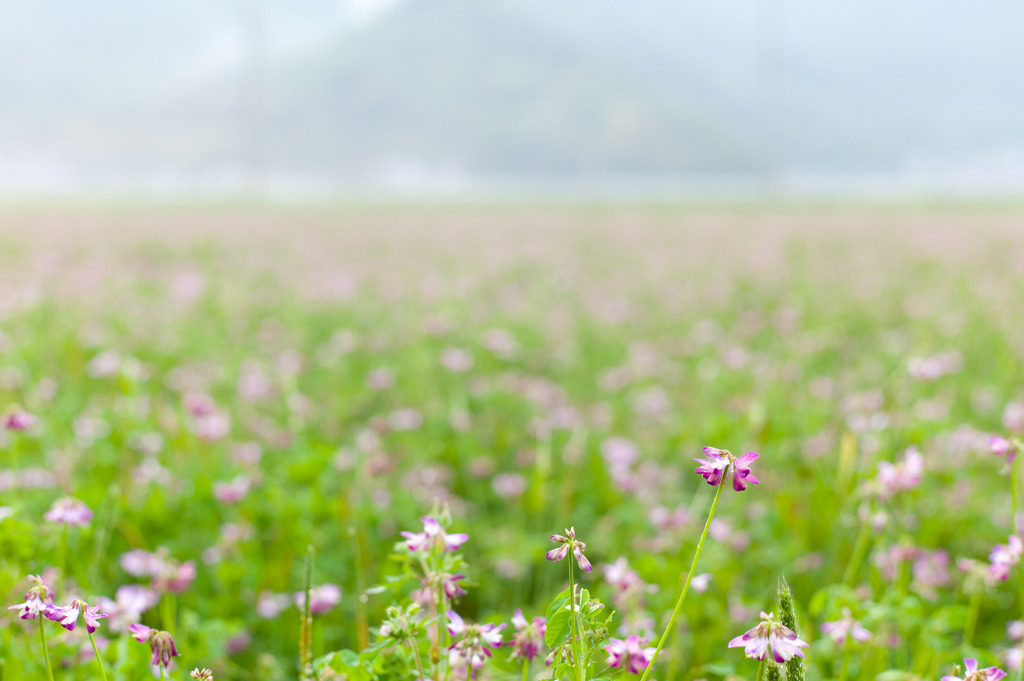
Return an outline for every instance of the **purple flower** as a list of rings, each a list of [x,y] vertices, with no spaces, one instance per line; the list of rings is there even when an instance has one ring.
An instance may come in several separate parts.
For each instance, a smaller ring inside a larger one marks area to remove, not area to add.
[[[1016,444],[1005,438],[998,436],[992,436],[989,441],[991,452],[996,455],[1007,457],[1006,464],[1012,464],[1017,456],[1017,449]]]
[[[513,645],[513,650],[509,659],[520,658],[530,662],[538,656],[546,631],[546,621],[544,617],[534,617],[532,621],[527,620],[520,609],[516,609],[511,621],[516,631],[513,641],[508,642],[507,645]]]
[[[1000,580],[1007,580],[1011,570],[1019,561],[1024,551],[1024,545],[1019,537],[1011,534],[1006,545],[995,545],[989,557],[990,562],[989,573],[992,578]]]
[[[107,617],[107,614],[99,613],[99,605],[90,607],[84,602],[80,600],[75,600],[63,608],[53,607],[45,615],[52,621],[56,621],[69,631],[73,631],[81,614],[89,633],[94,633],[100,626],[99,619]]]
[[[28,580],[36,584],[26,592],[24,603],[9,606],[8,610],[19,610],[20,619],[34,619],[41,614],[47,616],[55,609],[53,605],[53,591],[43,583],[41,577],[36,575],[28,575]]]
[[[864,642],[871,638],[871,633],[864,628],[861,624],[853,619],[852,614],[849,608],[842,608],[843,618],[839,620],[822,624],[821,631],[830,637],[837,645],[844,645],[848,637],[857,641]]]
[[[448,534],[437,520],[429,516],[424,516],[419,519],[423,522],[423,532],[417,533],[404,531],[400,534],[405,537],[407,547],[410,551],[429,550],[435,547],[439,547],[443,550],[454,551],[461,547],[469,538],[468,534],[462,533]]]
[[[489,624],[467,625],[459,615],[450,609],[446,614],[448,621],[448,630],[451,636],[460,638],[450,647],[449,656],[449,664],[452,669],[469,668],[476,670],[482,667],[491,655],[491,649],[495,649],[502,645],[502,639],[501,630],[507,625],[503,623],[499,625]]]
[[[770,652],[776,663],[783,663],[795,656],[804,657],[803,652],[799,649],[810,645],[799,639],[793,631],[781,623],[773,621],[773,614],[767,614],[762,611],[760,615],[762,622],[754,628],[728,642],[728,647],[743,647],[746,657],[763,661]]]
[[[608,654],[606,664],[612,667],[619,668],[624,666],[629,673],[637,674],[647,668],[655,651],[655,647],[645,647],[649,640],[636,635],[628,635],[625,640],[610,638],[608,643],[604,647]]]
[[[257,613],[261,618],[268,619],[276,618],[280,613],[289,607],[292,601],[288,594],[278,594],[265,589],[260,594],[257,603],[256,609]]]
[[[574,527],[571,527],[565,530],[566,536],[555,534],[550,537],[550,541],[561,544],[560,546],[547,552],[545,556],[547,560],[554,562],[563,560],[571,551],[577,562],[581,570],[588,573],[592,571],[592,566],[590,562],[583,553],[586,549],[586,544],[576,539]]]
[[[48,511],[43,515],[44,519],[50,522],[75,527],[87,527],[93,517],[93,513],[86,504],[72,497],[64,497],[56,500]]]
[[[99,608],[109,614],[108,627],[115,632],[124,632],[132,622],[138,621],[142,613],[159,603],[159,595],[149,588],[139,585],[125,585],[118,588],[114,601],[103,597],[99,599]]]
[[[167,668],[171,662],[171,658],[180,655],[169,632],[156,630],[141,624],[133,624],[128,627],[133,637],[140,643],[149,642],[152,654],[151,665]]]
[[[733,477],[733,487],[736,492],[746,490],[748,483],[759,484],[759,480],[751,474],[749,465],[760,456],[754,452],[749,452],[739,457],[734,457],[729,451],[708,446],[702,450],[707,459],[694,458],[700,464],[695,471],[706,479],[709,485],[716,486],[720,484],[724,484],[723,480],[728,478],[731,473]]]
[[[1008,674],[995,666],[982,669],[978,669],[977,660],[973,658],[964,658],[965,676],[960,677],[949,675],[942,677],[941,681],[998,681]]]

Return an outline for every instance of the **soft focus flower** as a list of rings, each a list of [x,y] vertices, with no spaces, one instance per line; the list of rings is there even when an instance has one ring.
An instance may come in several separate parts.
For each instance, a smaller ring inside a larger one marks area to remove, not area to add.
[[[287,594],[279,594],[266,590],[260,592],[256,607],[257,614],[262,618],[267,619],[273,619],[290,606],[292,602],[292,598]]]
[[[1011,441],[999,436],[992,436],[989,441],[991,452],[994,454],[1007,457],[1006,464],[1012,464],[1017,456],[1017,449]]]
[[[1011,534],[1006,545],[996,545],[989,557],[990,562],[989,573],[993,578],[1000,580],[1007,580],[1011,570],[1019,561],[1024,551],[1024,545],[1019,537]]]
[[[452,669],[469,668],[473,670],[481,668],[486,662],[487,658],[491,656],[491,649],[495,649],[502,645],[502,639],[501,630],[507,625],[503,623],[499,625],[490,624],[474,625],[467,625],[459,615],[450,609],[446,614],[448,619],[448,630],[451,636],[460,638],[452,645],[449,652],[449,664]]]
[[[99,608],[109,614],[108,626],[111,631],[118,632],[125,632],[131,623],[138,621],[143,613],[158,603],[160,597],[155,591],[141,585],[125,585],[118,588],[113,601],[103,597],[99,598]]]
[[[636,635],[630,635],[624,640],[611,637],[604,647],[608,655],[605,663],[614,668],[625,667],[628,672],[634,674],[642,672],[649,664],[655,651],[655,647],[645,647],[649,640]]]
[[[546,559],[550,561],[562,561],[571,551],[576,559],[581,570],[588,573],[592,571],[592,565],[583,552],[586,550],[586,544],[576,539],[575,534],[574,527],[570,527],[569,529],[565,530],[566,536],[555,534],[550,537],[550,541],[562,544],[559,547],[551,550],[546,553]]]
[[[878,492],[883,498],[887,498],[901,491],[908,490],[915,488],[920,484],[923,476],[924,464],[923,457],[915,447],[909,447],[905,453],[903,461],[895,464],[884,461],[879,463],[877,476],[874,481],[878,488]]]
[[[410,551],[429,550],[433,547],[439,547],[443,550],[455,551],[469,539],[468,533],[456,533],[448,534],[437,520],[429,516],[424,516],[419,519],[423,522],[423,532],[417,533],[404,531],[400,534],[405,537],[407,547]]]
[[[720,484],[732,474],[734,490],[740,491],[746,490],[748,483],[759,484],[759,480],[751,475],[750,464],[760,456],[754,452],[749,452],[739,457],[734,457],[729,451],[708,446],[702,450],[707,459],[694,458],[700,464],[695,471],[706,479],[709,485],[716,486]]]
[[[772,614],[767,614],[762,611],[760,615],[762,622],[754,628],[728,642],[728,647],[743,647],[746,657],[763,661],[770,652],[776,663],[783,663],[795,656],[804,657],[803,652],[799,649],[810,645],[799,639],[795,633],[780,622],[775,622]]]
[[[64,497],[56,500],[48,511],[43,515],[44,519],[50,522],[75,527],[87,527],[93,517],[93,513],[85,503],[71,497]]]
[[[42,578],[36,575],[28,575],[28,580],[36,584],[26,592],[24,603],[9,606],[8,610],[19,610],[20,619],[34,619],[41,614],[48,614],[53,608],[53,591],[43,583]]]
[[[240,474],[228,481],[219,481],[214,484],[213,490],[215,498],[222,504],[233,504],[242,501],[248,493],[252,484],[250,478],[244,474]]]
[[[141,624],[132,624],[129,628],[133,637],[140,643],[149,642],[152,654],[151,665],[167,668],[171,662],[171,658],[180,655],[169,632],[153,629]]]
[[[27,430],[33,426],[36,420],[35,416],[21,409],[20,407],[15,406],[10,408],[7,412],[0,417],[0,429],[3,429],[21,432]]]
[[[973,658],[964,658],[964,677],[960,677],[949,675],[943,676],[941,681],[998,681],[1007,675],[1006,672],[994,666],[982,669],[978,669],[977,660]]]
[[[527,661],[531,661],[539,656],[540,647],[543,643],[546,627],[545,617],[534,617],[531,622],[525,618],[521,609],[516,609],[511,621],[516,631],[513,641],[507,642],[514,647],[509,659],[521,658]]]
[[[340,587],[334,584],[328,583],[310,589],[310,614],[325,614],[337,606],[341,599],[342,593]],[[296,605],[300,608],[303,608],[305,603],[305,592],[301,591],[295,593],[294,597]]]
[[[201,670],[195,667],[190,673],[190,677],[198,681],[214,681],[213,671],[205,668]]]
[[[844,645],[848,637],[861,642],[868,641],[871,637],[871,633],[864,628],[859,622],[853,619],[852,614],[849,608],[843,608],[842,612],[843,616],[840,620],[825,623],[821,625],[821,631],[830,637],[837,645]]]

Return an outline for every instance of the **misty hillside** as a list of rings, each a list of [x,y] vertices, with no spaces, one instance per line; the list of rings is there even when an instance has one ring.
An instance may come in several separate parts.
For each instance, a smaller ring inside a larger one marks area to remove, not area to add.
[[[624,4],[610,0],[349,0],[132,2],[109,0],[102,11],[70,0],[43,0],[0,6],[0,86],[8,95],[0,105],[0,183],[27,167],[109,175],[233,173],[255,168],[272,175],[350,180],[426,175],[461,177],[743,175],[763,170],[892,171],[914,163],[988,163],[989,158],[1024,164],[1024,91],[1014,87],[1024,51],[1012,27],[1024,20],[1024,8],[999,0],[977,10],[955,3],[912,0],[895,7],[876,1],[827,6],[807,0],[730,0],[712,5],[686,6],[666,0]]]

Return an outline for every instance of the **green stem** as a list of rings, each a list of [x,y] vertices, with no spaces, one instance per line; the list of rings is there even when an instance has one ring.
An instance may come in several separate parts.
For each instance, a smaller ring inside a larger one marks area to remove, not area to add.
[[[842,584],[851,586],[856,576],[861,563],[863,559],[863,555],[868,546],[870,537],[870,517],[863,522],[863,523],[844,575]]]
[[[96,659],[97,663],[101,671],[101,675],[103,679],[103,681],[107,681],[104,667],[92,632],[87,629],[88,634]]]
[[[1018,596],[1023,614],[1024,612],[1024,568],[1021,568],[1018,564],[1018,582],[1019,594]],[[1024,681],[1024,665],[1022,665],[1018,675],[1019,681]],[[1022,640],[1021,647],[1023,653],[1024,651],[1024,640]]]
[[[174,609],[172,601],[173,597],[169,591],[163,594],[161,601],[161,618],[164,624],[164,629],[173,635],[175,630],[175,624]]]
[[[413,651],[419,675],[418,681],[426,681],[418,649],[416,642],[411,638],[407,638],[408,641]]]
[[[164,681],[165,679],[165,673],[163,664],[159,664],[160,674],[160,681]]]
[[[1011,534],[1017,534],[1016,518],[1018,505],[1018,462],[1016,458],[1011,466]]]
[[[978,615],[980,608],[982,597],[982,592],[980,589],[972,593],[969,603],[969,608],[964,631],[964,643],[968,645],[972,643]]]
[[[840,674],[839,681],[845,681],[847,677],[850,658],[849,645],[845,646],[843,663],[841,669]]]
[[[524,659],[522,677],[522,681],[527,681],[528,676],[529,662],[527,659]]]
[[[36,615],[39,622],[39,636],[42,649],[43,649],[46,667],[50,681],[53,681],[53,676],[51,663],[45,638],[42,612]]]
[[[713,503],[696,549],[694,557],[678,600],[663,634],[653,654],[649,663],[645,669],[640,681],[646,681],[660,653],[673,629],[674,624],[679,614],[697,565],[713,517],[727,477],[724,473],[717,488]]]
[[[763,677],[763,673],[766,665],[767,655],[761,659],[758,669],[756,677],[756,681],[761,681]]]
[[[583,661],[583,640],[582,617],[581,613],[576,609],[576,593],[574,581],[574,577],[573,562],[574,558],[573,551],[569,550],[567,557],[569,566],[570,596],[570,606],[571,616],[576,623],[577,629],[578,637],[574,637],[574,641],[572,647],[577,667],[578,681],[585,681]]]

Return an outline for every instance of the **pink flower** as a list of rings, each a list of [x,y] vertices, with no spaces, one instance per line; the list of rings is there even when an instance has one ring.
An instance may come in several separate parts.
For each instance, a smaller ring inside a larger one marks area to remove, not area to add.
[[[53,608],[46,616],[52,621],[58,621],[68,631],[74,630],[80,614],[90,634],[95,632],[100,627],[99,619],[106,618],[107,614],[99,612],[100,606],[89,606],[81,600],[74,600],[67,606],[63,608]]]
[[[733,487],[736,492],[746,490],[748,483],[759,484],[759,480],[751,474],[749,465],[760,456],[754,452],[749,452],[739,457],[734,457],[729,451],[708,446],[702,450],[707,459],[694,458],[701,465],[697,467],[696,472],[705,478],[709,485],[716,486],[720,484],[732,474],[733,478]]]
[[[215,483],[213,489],[214,495],[219,502],[223,504],[234,504],[243,500],[250,490],[251,484],[250,478],[244,474],[239,474],[230,480],[225,482],[223,481]]]
[[[990,562],[989,573],[994,579],[1003,580],[1008,579],[1011,569],[1016,566],[1024,552],[1024,545],[1019,537],[1011,534],[1006,545],[995,545],[989,557]]]
[[[330,583],[315,587],[310,590],[310,614],[325,614],[331,610],[340,603],[342,594],[341,588],[334,584]],[[300,591],[295,593],[295,603],[300,608],[304,608],[305,598],[305,592]]]
[[[160,597],[155,591],[140,585],[125,585],[118,588],[113,601],[102,596],[99,600],[99,607],[110,615],[108,625],[111,631],[118,632],[124,632],[132,622],[138,621],[143,613],[158,603]]]
[[[506,643],[514,647],[509,659],[521,658],[527,661],[531,661],[539,656],[540,647],[543,643],[546,627],[545,617],[534,617],[532,621],[527,620],[520,609],[516,609],[511,621],[516,631],[513,641]]]
[[[20,407],[14,406],[7,411],[0,419],[0,429],[4,429],[21,432],[27,430],[33,426],[36,420],[35,416],[21,409]]]
[[[1012,464],[1017,456],[1017,448],[1013,443],[1005,438],[998,436],[992,436],[989,441],[991,452],[994,454],[1007,457],[1007,464]]]
[[[44,519],[50,522],[75,527],[87,527],[93,517],[93,513],[85,503],[70,497],[64,497],[56,500],[48,511],[44,515]]]
[[[921,483],[924,467],[924,461],[922,456],[915,447],[909,447],[906,451],[902,462],[895,464],[888,462],[880,462],[875,480],[880,495],[884,498],[890,497],[899,492],[916,488]]]
[[[978,669],[977,660],[973,658],[964,658],[965,675],[962,677],[948,675],[942,677],[941,681],[998,681],[1007,675],[1006,672],[994,666],[982,669]]]
[[[636,635],[629,635],[625,640],[610,638],[608,643],[604,647],[608,655],[605,663],[612,667],[619,668],[624,666],[629,673],[637,674],[646,669],[653,657],[655,651],[655,647],[645,647],[649,640]]]
[[[495,649],[502,645],[502,638],[501,631],[507,624],[493,625],[495,624],[467,625],[459,615],[450,609],[446,614],[448,621],[448,630],[451,636],[460,638],[451,647],[449,653],[449,664],[452,669],[467,668],[474,670],[481,668],[492,654],[490,649]]]
[[[762,622],[754,628],[742,635],[733,639],[729,642],[728,647],[743,647],[746,657],[763,661],[770,652],[776,663],[783,663],[795,656],[805,657],[801,649],[810,645],[799,639],[793,631],[781,623],[773,621],[773,614],[767,614],[762,611],[760,615]]]
[[[847,608],[842,608],[843,618],[839,620],[822,624],[821,631],[829,636],[837,645],[844,645],[848,637],[852,638],[857,641],[864,642],[871,638],[871,633],[864,628],[861,624],[853,619],[851,611]]]
[[[424,516],[419,519],[423,522],[423,532],[415,533],[404,531],[400,533],[406,538],[407,547],[410,551],[429,550],[437,546],[442,550],[455,551],[469,539],[468,534],[462,533],[448,534],[437,520],[429,516]]]
[[[560,543],[560,546],[547,552],[545,556],[547,560],[554,562],[563,560],[571,551],[577,562],[581,570],[588,573],[592,571],[592,565],[583,552],[586,550],[586,544],[576,539],[574,527],[570,527],[569,529],[565,530],[566,536],[555,534],[550,537],[551,542]]]
[[[268,619],[276,618],[280,613],[289,607],[292,601],[288,594],[277,594],[273,592],[265,590],[260,593],[257,603],[256,609],[257,613],[261,618]]]
[[[133,624],[128,627],[133,637],[140,643],[149,642],[152,654],[151,665],[155,667],[160,666],[167,668],[171,663],[171,658],[180,655],[169,632],[156,630],[141,624]]]

